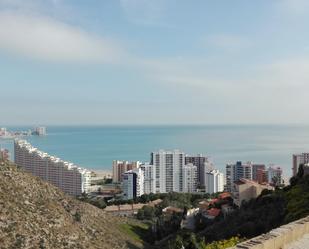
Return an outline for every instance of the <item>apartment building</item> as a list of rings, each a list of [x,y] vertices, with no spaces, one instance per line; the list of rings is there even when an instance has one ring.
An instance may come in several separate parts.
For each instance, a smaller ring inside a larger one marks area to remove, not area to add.
[[[196,166],[191,163],[191,164],[184,165],[182,171],[183,171],[182,175],[183,179],[182,184],[182,192],[187,193],[192,193],[196,192],[197,188],[197,181],[198,171],[197,166]]]
[[[169,151],[160,150],[160,151],[151,153],[151,157],[150,164],[155,167],[155,189],[156,193],[180,192],[182,192],[183,178],[183,168],[185,164],[185,154],[179,150]]]
[[[282,184],[283,183],[282,174],[282,168],[278,166],[272,165],[270,165],[267,170],[268,183],[274,186],[278,186]]]
[[[133,199],[140,196],[144,194],[144,174],[141,168],[135,168],[135,169],[125,172],[122,177],[122,189],[124,194],[124,198],[128,200]]]
[[[141,164],[142,163],[138,161],[130,162],[130,163],[127,161],[122,161],[114,160],[113,163],[112,167],[113,169],[113,182],[116,183],[121,183],[123,178],[122,177],[124,173],[130,170],[132,170],[138,168]]]
[[[197,180],[198,184],[200,187],[204,187],[205,185],[205,173],[208,172],[213,169],[213,165],[207,157],[201,154],[198,154],[194,156],[188,155],[185,156],[185,165],[190,164],[190,163],[196,166],[197,168]]]
[[[244,201],[248,201],[253,198],[257,198],[261,193],[264,189],[273,190],[273,187],[267,184],[260,184],[254,181],[242,178],[234,182],[232,188],[232,195],[234,202],[237,206],[241,206],[242,202]]]
[[[226,167],[226,191],[232,192],[232,186],[234,182],[242,178],[245,179],[251,180],[254,178],[252,177],[257,178],[257,170],[263,166],[259,164],[254,164],[251,162],[243,163],[239,161],[235,163],[237,164],[227,164]],[[253,171],[254,168],[254,173]]]
[[[155,193],[155,168],[153,165],[149,164],[144,164],[140,166],[140,167],[143,173],[144,177],[144,193],[146,194]]]
[[[222,173],[218,170],[212,170],[210,171],[205,173],[206,184],[205,187],[206,192],[211,194],[224,191],[224,174]]]
[[[16,164],[34,175],[39,177],[44,180],[47,181],[56,186],[66,193],[75,196],[77,196],[84,192],[86,193],[89,192],[90,187],[91,171],[79,167],[73,164],[74,163],[67,162],[43,152],[32,146],[31,144],[24,140],[15,140],[14,145],[14,159]]]
[[[292,169],[293,173],[293,176],[296,176],[298,171],[299,165],[302,164],[308,164],[309,162],[309,153],[303,153],[299,154],[294,154],[292,159],[293,163]]]

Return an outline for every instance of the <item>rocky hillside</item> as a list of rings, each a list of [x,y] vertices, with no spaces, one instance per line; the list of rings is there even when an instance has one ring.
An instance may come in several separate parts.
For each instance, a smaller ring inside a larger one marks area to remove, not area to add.
[[[30,248],[58,248],[70,248],[74,249],[83,248],[103,248],[142,248],[141,244],[122,232],[120,225],[128,220],[112,217],[103,211],[95,207],[77,200],[66,195],[57,188],[21,170],[9,163],[0,163],[0,248],[21,248],[25,249]]]

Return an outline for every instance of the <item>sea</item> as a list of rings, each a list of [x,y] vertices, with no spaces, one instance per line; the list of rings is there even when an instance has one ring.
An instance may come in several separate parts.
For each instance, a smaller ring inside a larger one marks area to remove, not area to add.
[[[252,161],[257,163],[274,164],[282,167],[286,178],[292,174],[292,153],[309,152],[309,126],[293,125],[219,125],[185,126],[168,125],[170,126],[47,126],[47,136],[30,136],[23,138],[40,150],[83,167],[94,170],[111,170],[113,160],[141,161],[146,162],[150,160],[150,152],[162,149],[169,150],[178,149],[188,154],[202,154],[208,156],[217,168],[225,173],[225,164],[240,161]],[[9,149],[13,159],[13,140],[0,140],[0,146]],[[34,127],[7,127],[9,131],[27,130]]]

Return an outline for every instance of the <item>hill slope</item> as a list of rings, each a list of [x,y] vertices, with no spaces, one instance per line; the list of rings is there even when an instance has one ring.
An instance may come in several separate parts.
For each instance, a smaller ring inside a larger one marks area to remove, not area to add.
[[[140,248],[143,246],[121,231],[120,224],[127,221],[124,219],[112,217],[103,211],[86,203],[82,203],[75,199],[66,195],[57,188],[27,173],[8,163],[3,164],[5,165],[0,165],[0,248],[72,248]]]

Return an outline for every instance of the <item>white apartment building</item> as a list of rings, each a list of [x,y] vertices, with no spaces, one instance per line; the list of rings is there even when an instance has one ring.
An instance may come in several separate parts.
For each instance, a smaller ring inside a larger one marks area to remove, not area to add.
[[[154,165],[155,169],[155,192],[157,193],[180,192],[182,192],[183,181],[183,177],[182,175],[185,162],[185,154],[179,150],[169,151],[159,150],[161,151],[151,153],[151,160],[150,164]]]
[[[141,168],[135,168],[137,169],[130,170],[124,173],[122,177],[123,177],[122,184],[122,189],[124,194],[124,198],[128,200],[133,199],[140,196],[144,194],[144,173]]]
[[[155,181],[155,168],[153,165],[149,164],[144,164],[139,167],[142,169],[144,177],[144,193],[146,194],[155,193],[155,186],[156,188]]]
[[[15,154],[14,158],[16,164],[34,175],[39,177],[44,180],[49,182],[58,187],[66,193],[71,194],[69,195],[77,196],[84,192],[89,192],[90,187],[91,171],[81,168],[77,166],[72,163],[64,161],[56,157],[48,155],[48,154],[38,150],[37,148],[34,148],[31,144],[24,140],[15,140],[14,145]]]
[[[222,173],[218,170],[212,170],[210,171],[205,173],[205,188],[206,192],[211,194],[224,191],[224,174]]]
[[[182,192],[187,193],[192,193],[196,192],[198,180],[198,170],[197,166],[196,166],[191,163],[184,166],[183,165],[182,174],[183,179],[182,182]]]

